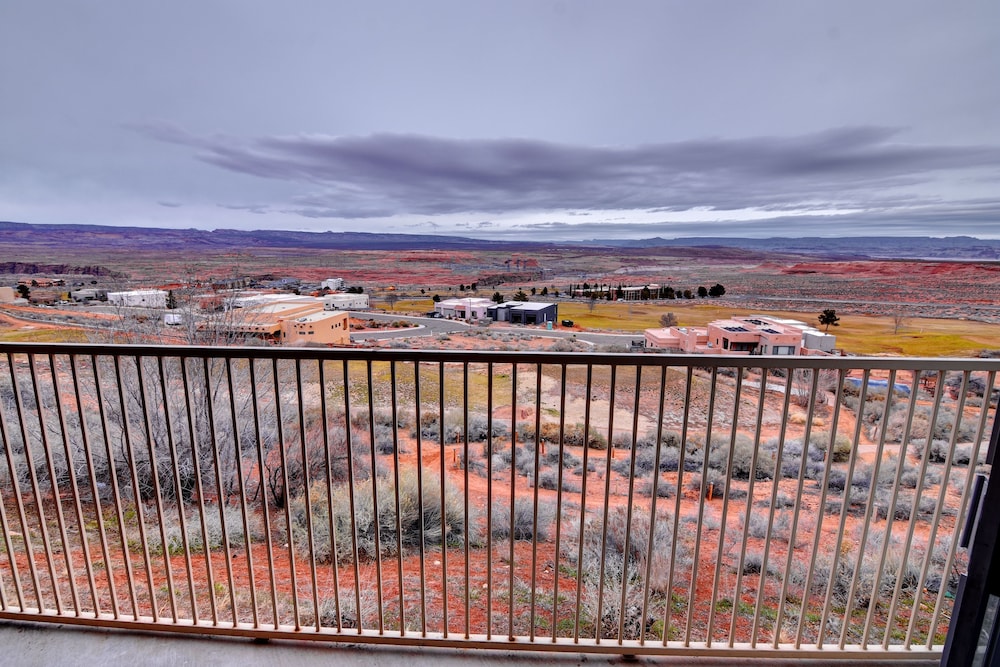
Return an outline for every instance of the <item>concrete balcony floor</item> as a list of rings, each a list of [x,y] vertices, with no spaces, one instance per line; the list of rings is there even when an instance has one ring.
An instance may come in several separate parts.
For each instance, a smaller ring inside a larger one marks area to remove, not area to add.
[[[109,665],[138,665],[156,667],[183,665],[211,665],[221,667],[229,665],[279,667],[286,666],[305,667],[335,664],[341,666],[364,665],[368,667],[406,665],[410,667],[454,667],[500,665],[508,667],[544,664],[565,667],[616,665],[692,665],[704,667],[746,665],[746,658],[643,657],[632,659],[617,655],[569,654],[472,650],[421,649],[328,643],[277,641],[258,643],[242,639],[107,630],[39,623],[3,622],[0,626],[0,665],[48,667],[54,665],[86,665],[90,667]],[[847,660],[772,659],[764,658],[768,667],[842,665],[857,664]],[[894,660],[864,661],[869,666],[929,667],[939,663],[935,660]]]

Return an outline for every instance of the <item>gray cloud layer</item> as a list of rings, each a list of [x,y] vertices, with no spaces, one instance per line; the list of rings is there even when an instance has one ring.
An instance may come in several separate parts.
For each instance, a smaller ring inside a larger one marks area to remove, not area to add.
[[[575,146],[528,139],[464,140],[397,134],[378,134],[362,137],[307,135],[245,139],[226,136],[199,137],[164,123],[138,126],[138,131],[154,139],[195,148],[198,160],[234,172],[295,183],[303,189],[291,208],[303,217],[360,218],[409,214],[436,215],[477,212],[497,214],[531,211],[627,210],[673,212],[702,207],[720,212],[754,208],[774,211],[776,219],[789,210],[908,209],[913,217],[945,222],[951,216],[996,220],[996,201],[951,201],[946,197],[920,197],[905,191],[935,182],[931,192],[941,193],[940,178],[997,172],[1000,167],[1000,146],[911,145],[895,141],[900,131],[879,127],[849,127],[791,137],[762,137],[739,139],[705,139],[624,147]]]

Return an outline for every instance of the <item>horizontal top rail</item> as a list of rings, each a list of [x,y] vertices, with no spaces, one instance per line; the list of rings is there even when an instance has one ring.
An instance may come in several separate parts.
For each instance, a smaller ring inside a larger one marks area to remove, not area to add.
[[[650,367],[674,366],[712,368],[736,368],[871,369],[906,371],[918,370],[939,371],[1000,371],[1000,359],[961,357],[912,357],[740,355],[656,354],[526,351],[448,350],[409,350],[349,348],[165,345],[51,343],[0,343],[0,352],[13,354],[114,355],[160,357],[289,359],[357,360],[502,363],[523,362],[537,364],[616,366],[624,365]]]

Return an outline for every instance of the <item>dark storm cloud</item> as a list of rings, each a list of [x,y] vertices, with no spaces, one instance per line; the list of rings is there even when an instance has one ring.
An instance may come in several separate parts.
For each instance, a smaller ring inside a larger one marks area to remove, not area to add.
[[[897,140],[898,130],[879,127],[850,127],[790,137],[715,138],[621,147],[578,146],[528,139],[464,140],[400,134],[376,134],[357,138],[308,135],[246,139],[224,136],[197,137],[171,125],[142,125],[137,129],[150,138],[194,148],[198,159],[229,171],[298,184],[304,192],[288,210],[307,217],[382,217],[400,214],[442,215],[478,211],[497,213],[554,210],[638,210],[677,211],[700,207],[722,211],[752,208],[779,210],[849,206],[854,202],[868,209],[890,204],[890,188],[919,185],[956,172],[1000,168],[1000,146],[910,145]]]

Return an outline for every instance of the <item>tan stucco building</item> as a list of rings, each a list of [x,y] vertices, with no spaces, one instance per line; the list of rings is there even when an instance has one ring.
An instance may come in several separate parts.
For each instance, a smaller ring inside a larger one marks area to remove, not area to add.
[[[756,315],[712,321],[705,327],[672,327],[644,330],[645,346],[650,349],[664,349],[690,354],[724,354],[747,355],[751,354],[793,356],[798,355],[825,355],[834,352],[835,336],[821,332],[800,321]]]
[[[287,302],[275,302],[241,308],[239,318],[230,326],[233,330],[247,335],[275,340],[283,345],[299,345],[309,343],[324,345],[345,345],[350,343],[349,314],[343,311],[325,311],[321,300],[315,299],[305,302],[296,300]]]

